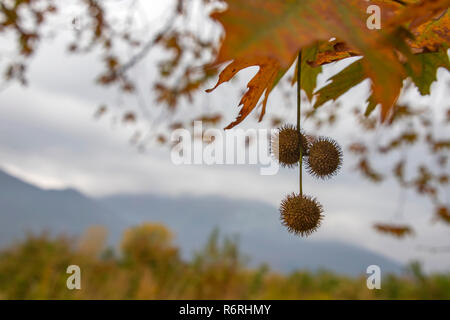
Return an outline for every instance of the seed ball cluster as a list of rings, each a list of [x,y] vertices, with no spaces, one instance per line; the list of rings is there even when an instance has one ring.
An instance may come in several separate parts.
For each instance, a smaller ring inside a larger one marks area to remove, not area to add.
[[[316,199],[309,196],[296,194],[292,194],[287,196],[281,203],[280,211],[281,215],[282,224],[287,227],[288,231],[301,236],[307,236],[317,230],[323,217],[322,214],[323,210],[321,205],[316,200]]]
[[[309,173],[314,176],[318,178],[325,179],[337,174],[342,165],[342,151],[340,147],[336,141],[330,138],[326,137],[321,137],[312,143],[307,161],[307,168]]]
[[[285,125],[279,129],[277,133],[272,137],[271,144],[271,151],[273,155],[279,162],[283,167],[292,167],[297,165],[299,161],[300,157],[300,151],[302,151],[302,156],[305,157],[308,155],[309,149],[309,143],[307,137],[303,133],[299,133],[296,127],[291,125]]]
[[[300,158],[300,152],[305,160],[308,172],[315,178],[325,179],[337,174],[342,165],[343,159],[342,149],[336,141],[328,137],[313,138],[300,132],[295,126],[289,125],[285,125],[279,129],[277,133],[272,137],[271,144],[271,152],[283,167],[287,167],[291,168],[302,162]],[[319,228],[323,217],[323,210],[321,204],[313,197],[301,194],[296,194],[292,193],[285,198],[281,203],[280,210],[282,224],[288,229],[288,231],[300,236],[308,236]]]

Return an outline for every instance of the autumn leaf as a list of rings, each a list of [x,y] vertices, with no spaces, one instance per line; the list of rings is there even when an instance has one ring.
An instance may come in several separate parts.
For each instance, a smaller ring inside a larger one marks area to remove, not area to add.
[[[450,224],[450,212],[449,208],[448,208],[444,206],[441,206],[436,209],[436,216],[441,220],[449,224]]]
[[[302,50],[301,82],[301,87],[305,92],[309,100],[312,100],[314,90],[316,87],[317,81],[317,77],[322,71],[322,67],[320,66],[310,64],[310,61],[316,61],[319,50],[318,44],[313,45],[313,46],[303,49]],[[296,71],[294,72],[294,76],[292,80],[292,86],[297,82],[297,78],[298,58],[297,60],[296,67]]]
[[[450,11],[446,9],[440,12],[429,21],[427,21],[417,26],[410,24],[408,31],[414,36],[410,39],[407,39],[407,43],[414,53],[431,52],[436,52],[443,48],[448,48],[450,45]],[[339,40],[335,40],[331,41],[326,41],[321,43],[315,60],[309,61],[310,66],[317,66],[326,64],[354,56],[359,56],[361,53],[353,49],[343,42]],[[414,0],[407,3],[411,4],[415,3],[418,1]]]
[[[449,8],[450,4],[450,0],[423,0],[407,5],[398,15],[391,17],[389,21],[386,24],[386,28],[395,28],[399,25],[406,23],[409,23],[409,28],[413,29],[426,23],[440,15],[445,12]]]
[[[127,112],[123,115],[122,120],[122,122],[125,123],[135,123],[137,119],[135,114],[132,112]]]
[[[354,50],[341,41],[333,40],[335,41],[327,41],[323,42],[319,45],[317,53],[315,59],[308,60],[308,64],[314,67],[316,66],[320,66],[354,56],[360,55],[360,53]]]
[[[426,95],[430,94],[430,88],[432,83],[437,80],[437,68],[443,67],[450,71],[450,64],[448,55],[446,50],[442,50],[438,52],[424,53],[416,55],[413,62],[413,65],[409,63],[405,66],[408,72],[409,77],[410,76],[422,95]]]
[[[364,157],[359,161],[357,169],[367,178],[371,181],[375,183],[383,182],[384,176],[374,170],[371,165],[368,158]]]
[[[443,67],[450,71],[450,64],[447,52],[443,50],[436,52],[417,54],[409,58],[412,60],[404,64],[405,68],[422,95],[430,94],[430,87],[433,82],[437,80],[437,68]],[[329,101],[333,101],[337,99],[349,90],[360,83],[366,78],[363,69],[363,63],[364,57],[360,60],[357,60],[329,79],[330,83],[316,92],[315,93],[317,98],[313,108],[317,108]],[[372,94],[368,100],[369,104],[364,115],[369,116],[378,104],[376,100]]]
[[[399,238],[402,238],[408,235],[412,235],[413,234],[413,230],[408,226],[404,225],[398,225],[380,224],[376,224],[374,227],[378,232],[383,233],[389,234]]]
[[[385,46],[384,42],[378,40],[382,33],[368,30],[366,23],[367,15],[365,11],[368,5],[362,1],[352,0],[345,1],[337,0],[325,0],[321,1],[309,0],[302,1],[250,0],[246,1],[228,0],[228,9],[224,12],[216,13],[211,16],[221,23],[225,30],[225,35],[215,63],[221,63],[232,60],[232,67],[228,67],[223,71],[225,75],[219,78],[218,85],[228,80],[241,69],[250,66],[260,66],[260,72],[252,80],[248,91],[241,101],[242,109],[237,119],[228,128],[232,127],[241,122],[255,107],[264,92],[263,115],[268,96],[273,87],[277,75],[282,74],[282,70],[287,70],[297,56],[300,49],[311,45],[317,41],[327,41],[333,37],[340,39],[363,54],[365,58],[363,66],[364,72],[373,81],[373,95],[383,106],[383,115],[386,115],[397,98],[402,85],[403,69],[392,49]],[[383,19],[391,17],[398,8],[398,4],[382,1],[374,1],[382,7]],[[263,83],[259,81],[270,81]]]
[[[444,13],[439,15],[431,20],[418,26],[413,28],[410,30],[415,37],[413,40],[409,41],[409,45],[414,49],[421,52],[425,50],[430,51],[437,51],[441,48],[450,46],[450,13],[447,8]]]
[[[378,104],[374,98],[373,96],[370,96],[367,102],[368,102],[368,104],[365,111],[364,115],[367,117],[369,117],[373,111],[374,111]]]
[[[220,114],[214,114],[210,115],[203,115],[192,122],[192,124],[193,126],[195,121],[200,121],[204,124],[206,124],[217,125],[222,119],[222,115]]]
[[[256,106],[261,96],[265,93],[260,119],[261,120],[265,113],[265,108],[270,93],[276,84],[281,78],[287,70],[282,68],[276,59],[266,58],[261,58],[254,62],[251,58],[243,58],[235,60],[224,69],[219,76],[219,79],[215,87],[206,91],[211,92],[221,84],[230,80],[242,69],[252,66],[259,66],[260,68],[258,72],[248,84],[248,90],[244,95],[239,104],[243,106],[238,116],[235,121],[228,125],[225,129],[229,129],[235,126],[244,120],[248,115]]]

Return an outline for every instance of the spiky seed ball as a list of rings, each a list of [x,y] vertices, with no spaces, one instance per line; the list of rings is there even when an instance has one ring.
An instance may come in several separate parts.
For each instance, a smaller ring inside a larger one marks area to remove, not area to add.
[[[307,139],[304,134],[298,132],[296,127],[291,125],[284,125],[283,127],[279,128],[277,133],[272,137],[271,142],[271,151],[273,155],[280,163],[284,167],[292,167],[297,165],[300,158],[300,139],[302,142],[302,156],[307,156],[309,148],[309,143]]]
[[[309,152],[309,156],[307,162],[307,166],[308,172],[312,175],[322,179],[325,179],[337,174],[342,165],[343,157],[341,148],[338,143],[334,140],[330,138],[326,137],[320,137],[311,144]]]
[[[300,195],[292,193],[285,198],[281,203],[280,210],[282,224],[287,227],[288,231],[301,236],[307,236],[317,230],[323,217],[322,213],[323,211],[322,206],[317,202],[315,198],[305,195]]]

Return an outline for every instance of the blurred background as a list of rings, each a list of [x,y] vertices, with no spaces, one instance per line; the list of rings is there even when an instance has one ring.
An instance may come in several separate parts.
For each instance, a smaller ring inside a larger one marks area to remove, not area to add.
[[[328,181],[317,181],[306,175],[303,181],[304,192],[316,196],[324,207],[325,220],[319,230],[306,239],[290,234],[280,223],[278,207],[285,195],[297,191],[298,170],[281,169],[275,176],[261,176],[258,165],[176,165],[172,163],[170,133],[177,128],[192,129],[192,120],[203,120],[205,127],[222,129],[237,116],[240,97],[257,68],[249,68],[239,73],[239,78],[209,94],[204,91],[216,84],[218,68],[206,67],[213,59],[223,30],[208,18],[211,11],[225,6],[219,1],[198,0],[154,2],[133,0],[109,1],[68,0],[63,6],[53,0],[2,1],[0,15],[0,67],[4,76],[0,85],[0,299],[111,299],[263,299],[450,298],[450,259],[448,163],[450,130],[449,73],[440,68],[430,94],[422,97],[414,86],[406,82],[392,124],[379,124],[378,110],[367,116],[363,115],[370,85],[366,80],[339,99],[314,111],[304,95],[304,129],[311,134],[332,136],[344,149],[344,165],[339,175]],[[240,128],[275,128],[284,123],[295,123],[295,88],[290,85],[293,68],[269,98],[267,116],[258,124],[257,116],[246,119]],[[69,291],[66,287],[66,267],[72,263],[82,267],[82,291]],[[383,274],[382,290],[366,289],[366,268],[371,265],[379,265]],[[323,66],[316,88],[324,87],[330,77],[358,57]]]

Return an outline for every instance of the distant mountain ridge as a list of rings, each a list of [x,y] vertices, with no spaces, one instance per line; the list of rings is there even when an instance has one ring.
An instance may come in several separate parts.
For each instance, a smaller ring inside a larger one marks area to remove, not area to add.
[[[120,225],[122,218],[115,212],[108,209],[96,200],[86,196],[74,189],[52,190],[45,190],[22,181],[0,170],[0,244],[8,243],[17,238],[22,238],[25,232],[35,232],[48,231],[53,234],[66,233],[73,235],[79,235],[88,227],[92,225],[103,225],[109,229],[112,235],[121,231]]]
[[[339,242],[306,240],[288,234],[280,224],[277,209],[265,203],[241,200],[232,200],[216,196],[200,197],[183,196],[179,197],[170,197],[151,195],[117,195],[96,199],[86,196],[74,189],[56,190],[45,190],[22,181],[0,170],[0,245],[5,245],[23,237],[26,231],[38,232],[46,230],[53,234],[66,233],[70,235],[79,235],[90,225],[104,225],[109,231],[111,244],[118,242],[124,229],[143,222],[161,222],[168,226],[177,236],[176,241],[186,257],[205,244],[206,239],[214,228],[218,227],[222,234],[238,234],[242,251],[249,256],[253,264],[267,263],[274,269],[285,271],[297,269],[308,269],[313,270],[324,269],[348,275],[364,274],[368,265],[375,264],[379,265],[385,273],[399,273],[403,269],[400,264],[383,256],[360,247]]]

